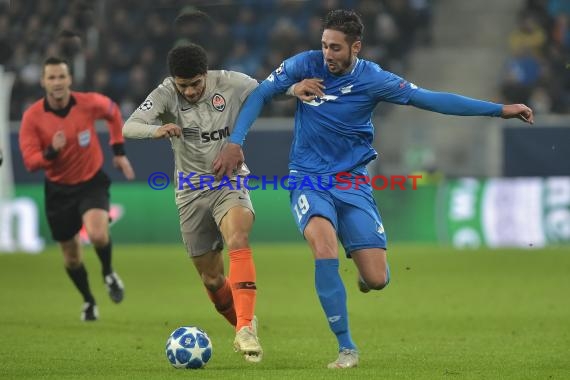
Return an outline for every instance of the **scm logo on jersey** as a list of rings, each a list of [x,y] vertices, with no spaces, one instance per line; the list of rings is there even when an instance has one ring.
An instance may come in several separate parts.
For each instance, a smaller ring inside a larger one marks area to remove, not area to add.
[[[220,94],[216,93],[217,94],[214,94],[211,101],[212,103],[212,105],[216,110],[221,112],[225,110],[226,104],[225,98]]]
[[[222,139],[227,138],[230,134],[229,128],[227,125],[224,129],[215,130],[211,132],[202,132],[201,135],[201,141],[204,143],[212,141],[218,141]]]

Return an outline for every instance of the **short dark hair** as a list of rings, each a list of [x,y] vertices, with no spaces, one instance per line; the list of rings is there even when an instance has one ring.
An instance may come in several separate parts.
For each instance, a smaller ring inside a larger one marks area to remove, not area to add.
[[[44,60],[42,68],[42,77],[45,72],[45,67],[49,65],[55,65],[64,64],[67,66],[69,74],[71,75],[69,62],[64,58],[59,57],[55,56],[49,56]]]
[[[362,39],[364,29],[364,25],[360,17],[355,11],[339,9],[337,10],[332,10],[327,14],[323,23],[323,29],[330,29],[339,31],[345,34],[347,41],[351,44]]]
[[[52,65],[65,64],[69,66],[69,62],[64,58],[54,56],[50,56],[45,59],[43,63],[43,66]]]
[[[167,60],[170,74],[172,77],[191,78],[195,77],[197,75],[206,74],[208,69],[207,53],[202,47],[196,44],[190,43],[189,44],[178,46],[170,50]]]

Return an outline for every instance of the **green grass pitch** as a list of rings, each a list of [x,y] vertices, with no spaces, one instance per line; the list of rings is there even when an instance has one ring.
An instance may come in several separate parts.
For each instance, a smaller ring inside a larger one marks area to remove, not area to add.
[[[135,246],[115,245],[115,269],[121,274],[126,286],[125,301],[119,305],[112,304],[105,292],[98,262],[91,247],[86,247],[86,260],[92,288],[99,303],[100,320],[92,324],[79,321],[82,301],[64,272],[61,255],[54,245],[41,255],[0,255],[0,379],[341,379],[570,379],[570,253],[568,248],[460,251],[432,246],[392,245],[389,254],[393,282],[384,291],[362,294],[357,291],[355,266],[347,259],[341,259],[341,272],[347,288],[352,334],[361,352],[361,367],[347,371],[331,371],[324,367],[336,357],[336,341],[330,332],[314,291],[312,257],[305,244],[275,244],[254,244],[258,281],[257,313],[260,323],[260,337],[266,354],[261,364],[248,364],[232,350],[233,330],[214,310],[181,244]],[[214,355],[205,370],[174,370],[165,358],[164,347],[169,333],[180,325],[197,325],[206,330],[213,341]]]

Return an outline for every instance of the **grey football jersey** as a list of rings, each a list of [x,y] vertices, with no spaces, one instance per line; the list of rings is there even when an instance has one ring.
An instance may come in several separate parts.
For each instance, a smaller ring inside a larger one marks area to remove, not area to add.
[[[204,190],[209,188],[205,183],[206,176],[213,176],[212,163],[226,141],[231,132],[240,109],[247,96],[257,87],[258,83],[255,79],[239,72],[208,70],[205,92],[201,99],[195,104],[189,104],[176,88],[172,77],[166,78],[147,98],[128,119],[123,128],[123,135],[128,138],[151,138],[156,130],[161,126],[168,123],[174,123],[182,129],[182,136],[170,138],[175,160],[175,171],[173,181],[176,187],[177,200],[181,201],[196,189]],[[236,179],[236,175],[245,176],[250,173],[245,163],[232,178]],[[184,180],[179,183],[180,175],[193,185],[195,189],[187,185]],[[211,186],[216,186],[220,183],[215,181]]]

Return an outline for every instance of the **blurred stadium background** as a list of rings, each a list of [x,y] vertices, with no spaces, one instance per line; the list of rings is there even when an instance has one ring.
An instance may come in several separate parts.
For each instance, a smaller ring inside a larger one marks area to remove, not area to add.
[[[372,174],[422,174],[425,178],[419,191],[383,191],[376,194],[392,241],[435,242],[460,246],[540,246],[570,242],[570,72],[570,1],[560,0],[453,1],[449,0],[191,1],[155,0],[113,2],[109,1],[0,1],[0,62],[3,71],[0,140],[5,162],[0,169],[2,201],[0,251],[39,251],[49,239],[44,220],[41,193],[43,173],[26,173],[16,144],[20,117],[29,104],[43,95],[39,82],[42,60],[49,54],[65,55],[73,64],[75,90],[104,92],[119,104],[125,118],[166,75],[165,55],[171,47],[191,40],[205,46],[210,54],[211,68],[243,71],[261,81],[286,57],[303,50],[320,48],[320,21],[327,10],[339,7],[353,8],[362,14],[366,25],[363,56],[425,88],[452,92],[500,102],[525,102],[536,111],[536,125],[531,128],[519,122],[498,119],[450,117],[404,107],[380,104],[375,115],[379,159],[369,166]],[[145,184],[150,172],[172,173],[172,160],[168,142],[128,141],[127,150],[137,172],[137,184],[128,184],[105,162],[115,184],[113,195],[117,224],[112,228],[117,242],[170,242],[179,240],[171,189],[155,193]],[[253,129],[246,144],[248,163],[256,175],[286,175],[294,100],[273,102]],[[286,205],[287,194],[279,190],[254,193],[259,216],[271,216],[255,230],[254,239],[267,241],[299,239]],[[102,141],[106,141],[106,130],[101,124]],[[210,19],[201,16],[199,10],[209,15]]]
[[[127,141],[125,149],[137,173],[137,182],[128,184],[110,165],[110,149],[106,150],[106,171],[113,177],[112,210],[116,265],[127,285],[127,299],[120,307],[111,305],[96,277],[98,264],[89,247],[86,259],[102,316],[99,326],[80,326],[79,300],[64,275],[57,246],[51,243],[43,209],[43,173],[26,173],[18,147],[19,120],[28,105],[44,94],[39,86],[42,60],[49,54],[66,55],[73,63],[75,90],[104,92],[119,104],[125,118],[166,75],[166,51],[188,40],[203,44],[210,54],[211,68],[243,71],[261,81],[286,57],[303,50],[320,48],[320,20],[330,8],[347,7],[362,13],[366,27],[363,56],[425,88],[503,102],[525,102],[536,112],[534,127],[500,119],[450,117],[404,107],[379,105],[375,118],[379,159],[368,168],[375,175],[424,175],[416,191],[386,190],[375,193],[389,236],[393,282],[386,291],[362,296],[356,291],[354,266],[342,259],[342,275],[346,282],[354,333],[363,351],[361,368],[349,375],[354,378],[501,378],[505,379],[568,378],[570,350],[570,306],[567,295],[570,281],[570,0],[333,0],[311,1],[271,0],[126,0],[120,1],[0,0],[0,148],[3,154],[0,181],[0,378],[170,378],[180,374],[169,370],[162,343],[175,326],[191,323],[204,327],[216,343],[210,369],[200,373],[200,378],[341,378],[318,368],[335,354],[321,347],[335,348],[313,295],[311,256],[290,215],[286,190],[258,190],[251,192],[257,214],[252,237],[260,287],[258,309],[267,359],[257,368],[247,367],[231,353],[232,332],[214,315],[181,244],[172,185],[164,191],[152,191],[146,181],[153,171],[173,173],[171,149],[167,141]],[[245,148],[248,164],[255,175],[280,176],[286,174],[294,101],[280,101],[268,106],[248,137]],[[99,125],[101,142],[108,141],[104,125]],[[198,16],[198,10],[209,14],[210,20]]]

